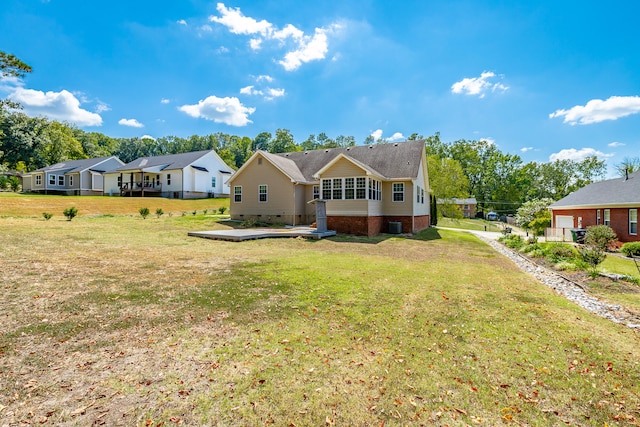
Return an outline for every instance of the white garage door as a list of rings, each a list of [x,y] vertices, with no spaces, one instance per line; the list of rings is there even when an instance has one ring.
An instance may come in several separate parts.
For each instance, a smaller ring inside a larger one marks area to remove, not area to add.
[[[555,225],[554,223],[555,228],[564,228],[564,239],[571,241],[572,237],[570,230],[574,228],[574,220],[573,216],[557,215],[555,218]]]

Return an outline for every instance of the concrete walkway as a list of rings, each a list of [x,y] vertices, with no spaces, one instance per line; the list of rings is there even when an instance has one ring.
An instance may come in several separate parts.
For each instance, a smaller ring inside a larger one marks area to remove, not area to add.
[[[267,238],[272,238],[289,237],[287,238],[301,237],[318,240],[324,237],[336,236],[336,231],[317,232],[316,228],[300,226],[298,227],[272,228],[261,228],[239,229],[208,231],[189,232],[188,235],[194,237],[238,242],[248,240],[253,240]]]

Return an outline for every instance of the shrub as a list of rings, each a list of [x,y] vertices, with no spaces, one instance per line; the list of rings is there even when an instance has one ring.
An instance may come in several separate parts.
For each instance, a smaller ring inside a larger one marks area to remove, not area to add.
[[[556,269],[562,271],[575,271],[581,268],[574,262],[568,261],[564,261],[558,262],[555,266]]]
[[[9,181],[7,176],[1,175],[0,178],[0,189],[5,190],[9,188]]]
[[[76,207],[72,206],[73,207],[66,208],[63,212],[64,216],[70,221],[75,217],[77,216],[78,210]]]
[[[8,179],[8,183],[10,188],[13,192],[17,192],[19,190],[20,186],[20,181],[18,177],[14,176],[10,176]]]
[[[585,246],[579,250],[580,255],[582,260],[590,267],[590,272],[592,276],[597,274],[597,266],[603,262],[606,257],[605,252],[596,247],[590,246]]]
[[[143,218],[144,220],[150,213],[150,212],[149,208],[145,207],[143,207],[139,209],[139,213]]]
[[[555,244],[548,246],[547,251],[549,259],[554,263],[556,263],[565,260],[569,260],[575,258],[576,254],[575,250],[570,245],[562,244]]]
[[[498,240],[504,244],[508,247],[514,249],[519,249],[523,247],[524,245],[524,240],[521,236],[513,234],[508,234]]]
[[[218,208],[218,213],[221,215],[223,215],[227,209],[226,207],[222,206]]]
[[[621,252],[628,257],[636,256],[640,256],[640,242],[628,242],[624,244],[623,244],[621,248]]]
[[[585,235],[584,244],[592,248],[596,248],[603,252],[605,252],[611,245],[617,241],[617,236],[615,232],[608,226],[604,225],[597,225],[588,227]]]
[[[157,208],[155,212],[156,216],[159,218],[164,214],[163,210],[161,208]]]
[[[44,219],[48,221],[49,220],[52,218],[53,214],[47,212],[43,212],[42,215]]]
[[[204,209],[203,214],[206,215],[208,211],[207,209]]]

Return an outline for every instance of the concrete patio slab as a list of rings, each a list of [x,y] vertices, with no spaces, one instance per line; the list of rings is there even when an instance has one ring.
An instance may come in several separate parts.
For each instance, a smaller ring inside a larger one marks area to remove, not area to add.
[[[289,227],[285,228],[265,228],[243,229],[189,232],[188,236],[227,241],[233,241],[237,242],[241,241],[268,238],[279,238],[286,237],[290,238],[297,237],[301,237],[318,240],[324,237],[336,236],[336,231],[317,232],[316,228],[306,227]]]

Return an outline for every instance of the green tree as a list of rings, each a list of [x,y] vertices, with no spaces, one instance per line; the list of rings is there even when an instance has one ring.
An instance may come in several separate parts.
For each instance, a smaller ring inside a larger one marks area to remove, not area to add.
[[[298,148],[295,143],[294,137],[288,129],[281,129],[276,130],[275,136],[269,148],[269,152],[274,153],[281,153],[298,151]]]
[[[7,77],[11,76],[18,77],[23,77],[27,73],[32,71],[31,67],[13,55],[0,51],[0,77]]]
[[[440,214],[447,217],[454,218],[462,218],[462,212],[460,208],[452,199],[468,197],[468,181],[459,163],[455,160],[446,158],[442,159],[436,155],[427,156],[429,179],[429,183],[434,196],[440,201]]]
[[[269,132],[260,132],[254,139],[251,148],[253,152],[260,150],[264,151],[268,151],[270,147],[272,139],[272,134]]]
[[[527,230],[533,230],[535,235],[539,236],[544,234],[545,229],[551,225],[551,215],[548,207],[553,203],[553,199],[545,198],[543,199],[536,199],[523,203],[517,210],[515,218],[516,225]]]
[[[625,157],[622,162],[615,165],[615,168],[618,175],[624,178],[628,172],[630,174],[639,170],[640,170],[640,157]]]
[[[56,121],[53,121],[48,123],[43,132],[44,139],[42,144],[40,157],[49,165],[61,162],[67,160],[74,160],[86,158],[81,142],[76,139],[72,128],[67,125]]]

